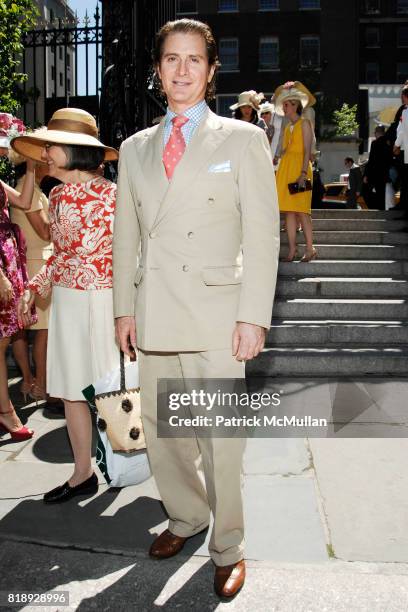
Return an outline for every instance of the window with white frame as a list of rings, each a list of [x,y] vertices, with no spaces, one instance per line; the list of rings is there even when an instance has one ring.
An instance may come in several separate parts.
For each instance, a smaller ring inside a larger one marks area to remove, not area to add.
[[[366,75],[366,83],[370,84],[374,84],[379,83],[379,64],[376,62],[370,62],[366,63],[365,71]]]
[[[218,0],[218,11],[221,12],[237,12],[238,10],[238,0]]]
[[[400,83],[406,83],[404,82],[408,80],[408,62],[399,62],[397,65],[397,82]]]
[[[232,112],[230,106],[236,103],[238,98],[238,94],[220,94],[216,96],[216,110],[217,114],[226,117],[232,117]]]
[[[320,38],[317,36],[303,36],[300,40],[300,63],[302,67],[314,68],[320,66]]]
[[[262,11],[275,11],[279,10],[279,0],[259,0],[259,10]]]
[[[397,13],[403,14],[407,14],[408,12],[408,0],[397,0]]]
[[[367,47],[379,47],[380,45],[380,29],[377,27],[367,27],[365,32],[366,44]]]
[[[397,37],[397,46],[401,48],[408,47],[408,26],[401,26],[398,28]]]
[[[239,43],[238,38],[221,38],[219,41],[219,59],[221,63],[220,71],[231,71],[239,69]]]
[[[299,0],[299,7],[301,10],[308,9],[308,10],[313,9],[320,9],[320,0]]]
[[[197,13],[197,0],[177,0],[177,4],[176,8],[178,14],[190,14]]]
[[[279,41],[278,37],[266,36],[260,38],[259,49],[259,70],[275,70],[279,68]]]

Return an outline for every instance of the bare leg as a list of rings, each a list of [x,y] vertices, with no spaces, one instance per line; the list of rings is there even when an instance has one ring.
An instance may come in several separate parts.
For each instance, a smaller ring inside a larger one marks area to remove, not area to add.
[[[74,456],[75,466],[74,472],[69,481],[69,486],[77,486],[89,478],[92,474],[93,470],[91,464],[92,425],[90,412],[86,402],[76,401],[75,402],[64,400],[65,413],[68,432]]]
[[[7,427],[13,431],[15,431],[21,428],[22,424],[16,413],[10,399],[8,389],[8,379],[6,357],[6,351],[11,339],[9,338],[2,338],[0,341],[0,413],[1,411],[0,419]],[[10,414],[3,414],[8,413]]]
[[[35,363],[36,381],[37,385],[43,390],[45,391],[46,387],[46,357],[47,349],[48,329],[42,329],[36,331],[33,349],[33,358]]]
[[[311,216],[305,213],[299,213],[299,216],[301,223],[304,235],[306,242],[306,246],[307,254],[312,254],[314,250],[313,243],[313,233]]]
[[[285,212],[286,220],[286,232],[288,237],[289,249],[287,260],[291,260],[295,257],[296,253],[296,234],[297,224],[296,213],[292,212]]]
[[[23,376],[23,383],[22,388],[27,388],[27,393],[34,380],[29,361],[29,357],[27,337],[25,330],[21,330],[15,334],[11,338],[13,354]]]

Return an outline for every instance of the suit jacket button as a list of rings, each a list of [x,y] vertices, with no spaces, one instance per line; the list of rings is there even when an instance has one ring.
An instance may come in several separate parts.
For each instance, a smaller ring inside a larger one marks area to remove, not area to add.
[[[156,232],[153,231],[149,233],[149,237],[152,239],[153,239],[157,236]]]
[[[187,235],[189,239],[193,238],[194,236],[194,232],[190,231]]]
[[[189,270],[189,266],[187,265],[183,265],[182,269],[184,272],[188,272]]]

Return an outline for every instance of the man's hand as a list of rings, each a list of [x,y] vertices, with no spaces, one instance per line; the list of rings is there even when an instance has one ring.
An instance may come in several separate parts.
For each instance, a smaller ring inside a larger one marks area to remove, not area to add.
[[[257,325],[241,322],[237,322],[233,333],[232,342],[232,354],[236,359],[238,361],[245,361],[250,360],[257,356],[262,350],[264,346],[266,332],[265,328]]]
[[[368,177],[366,176],[363,177],[363,182],[364,184],[368,184]]]
[[[398,146],[394,146],[393,148],[393,152],[394,156],[398,156],[400,154],[401,148]]]
[[[132,316],[126,316],[115,319],[115,326],[116,338],[122,351],[132,359],[134,359],[136,355],[136,327],[135,318]]]

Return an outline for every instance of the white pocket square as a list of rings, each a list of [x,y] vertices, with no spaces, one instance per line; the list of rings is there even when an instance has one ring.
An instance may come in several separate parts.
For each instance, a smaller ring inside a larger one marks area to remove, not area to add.
[[[216,164],[211,165],[208,169],[209,174],[210,173],[220,173],[231,172],[231,161],[229,160],[224,162]]]

